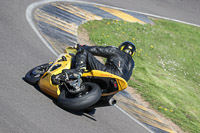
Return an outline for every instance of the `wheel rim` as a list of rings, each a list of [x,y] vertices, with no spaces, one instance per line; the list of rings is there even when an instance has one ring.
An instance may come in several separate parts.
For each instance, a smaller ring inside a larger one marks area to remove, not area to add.
[[[84,91],[79,92],[81,93],[76,94],[76,97],[81,97],[88,94],[91,90],[92,89],[91,86],[87,85],[86,86],[85,84],[81,86],[86,88],[84,88]]]

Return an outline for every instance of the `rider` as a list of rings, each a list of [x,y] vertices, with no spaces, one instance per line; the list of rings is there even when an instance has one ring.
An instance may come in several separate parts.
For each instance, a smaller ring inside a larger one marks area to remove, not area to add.
[[[77,78],[81,76],[85,69],[86,70],[99,70],[112,73],[113,74],[117,75],[123,78],[127,81],[129,80],[132,74],[132,71],[134,67],[134,61],[132,58],[136,50],[135,46],[132,42],[128,41],[124,41],[126,42],[122,42],[118,48],[113,46],[105,46],[107,47],[99,46],[88,46],[84,45],[82,46],[78,44],[74,47],[77,49],[76,60],[75,68],[73,69],[65,69],[64,68],[63,73],[67,72],[71,77],[72,78]],[[105,65],[95,58],[94,56],[99,56],[107,58]]]

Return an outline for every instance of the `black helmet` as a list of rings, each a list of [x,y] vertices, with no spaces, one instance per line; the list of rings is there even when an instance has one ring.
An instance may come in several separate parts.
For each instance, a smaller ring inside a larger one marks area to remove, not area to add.
[[[136,48],[134,44],[133,43],[129,41],[124,41],[126,42],[122,42],[119,47],[120,50],[123,51],[128,54],[132,56],[134,56],[135,51],[136,53]]]

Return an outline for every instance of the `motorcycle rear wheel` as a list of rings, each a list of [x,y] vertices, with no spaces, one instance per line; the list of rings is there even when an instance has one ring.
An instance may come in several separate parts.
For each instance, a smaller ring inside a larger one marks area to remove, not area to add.
[[[46,71],[49,67],[51,65],[48,63],[44,64],[43,64],[36,67],[27,72],[25,76],[24,80],[30,84],[33,85],[37,84],[37,83],[40,79],[41,77]]]
[[[76,97],[69,97],[66,95],[66,91],[63,89],[57,100],[57,104],[62,108],[66,110],[75,111],[79,111],[87,108],[93,105],[98,102],[101,96],[102,92],[100,88],[97,84],[89,82],[84,82],[86,83],[82,83],[87,87],[88,92],[83,95]]]

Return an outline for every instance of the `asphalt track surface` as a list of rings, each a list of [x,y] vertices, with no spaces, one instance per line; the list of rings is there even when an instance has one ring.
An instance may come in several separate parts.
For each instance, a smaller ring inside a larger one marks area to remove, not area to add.
[[[56,106],[51,98],[49,98],[32,86],[31,86],[22,80],[26,72],[35,66],[41,64],[55,60],[55,56],[42,42],[32,29],[28,23],[25,16],[26,8],[35,1],[33,0],[14,0],[12,1],[9,0],[5,1],[0,1],[0,76],[0,133],[47,133],[58,132],[83,133],[87,132],[88,133],[119,133],[123,132],[126,133],[141,132],[143,133],[148,131],[139,125],[116,108],[115,107],[103,108],[97,110],[94,118],[86,115],[74,114],[63,110]],[[135,7],[130,5],[134,3],[130,0],[117,1],[95,0],[88,2],[93,2],[135,10],[142,8],[146,11],[151,10],[148,13],[156,14],[154,13],[159,12],[162,16],[163,9],[159,6],[157,6],[163,2],[160,0],[152,0],[151,2],[147,2],[147,0],[137,1],[138,5]],[[200,24],[200,21],[198,16],[199,12],[199,8],[195,10],[192,6],[197,7],[195,3],[191,5],[191,11],[185,10],[186,13],[191,14],[183,17],[183,22],[185,18],[193,23]],[[174,19],[182,19],[179,14],[176,15],[176,11],[170,10],[169,12],[165,11],[167,15],[172,14]],[[169,3],[164,9],[170,9],[177,6],[175,6],[171,0],[172,6]],[[185,9],[176,7],[178,12]],[[154,12],[156,6],[158,11]],[[185,6],[191,4],[190,0],[190,4],[186,3]],[[191,20],[190,17],[194,15]],[[169,0],[164,2],[168,3]],[[182,2],[187,2],[183,0]]]

